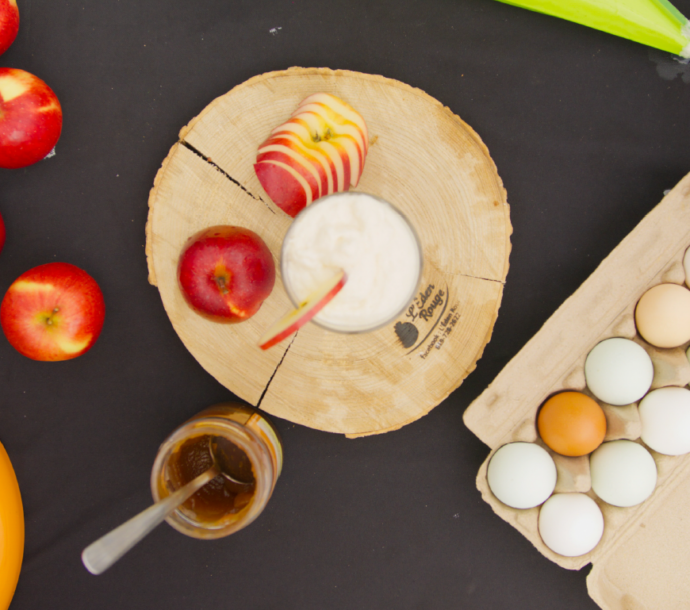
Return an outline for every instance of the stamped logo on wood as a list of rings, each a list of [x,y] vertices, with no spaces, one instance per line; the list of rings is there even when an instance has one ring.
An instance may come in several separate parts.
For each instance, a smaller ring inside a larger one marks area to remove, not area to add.
[[[449,292],[447,283],[442,289],[430,282],[413,300],[406,312],[403,321],[398,321],[395,325],[394,330],[403,348],[410,348],[407,354],[415,352],[423,359],[427,358],[433,349],[440,349],[460,318],[459,304],[455,303],[449,307]]]

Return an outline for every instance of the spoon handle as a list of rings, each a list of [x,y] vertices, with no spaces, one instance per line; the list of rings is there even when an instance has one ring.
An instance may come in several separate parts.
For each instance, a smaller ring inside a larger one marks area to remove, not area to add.
[[[146,509],[118,527],[86,547],[82,553],[82,561],[88,571],[95,575],[101,574],[106,570],[165,519],[172,512],[198,490],[219,474],[218,469],[214,466],[169,496]]]

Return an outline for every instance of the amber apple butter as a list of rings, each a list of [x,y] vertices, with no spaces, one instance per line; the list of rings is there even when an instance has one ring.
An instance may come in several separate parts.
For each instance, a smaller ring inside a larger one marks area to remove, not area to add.
[[[199,521],[215,521],[230,513],[237,513],[248,505],[254,493],[256,483],[251,463],[245,452],[232,442],[222,437],[205,434],[185,440],[170,457],[168,465],[168,475],[175,488],[179,488],[209,469],[214,463],[213,451],[218,460],[222,460],[223,470],[229,474],[236,480],[247,484],[239,485],[221,475],[217,476],[188,499],[183,505],[183,510],[188,511]]]
[[[153,496],[156,501],[169,495],[209,469],[214,465],[228,476],[218,475],[198,491],[167,518],[169,524],[183,533],[198,538],[217,538],[228,535],[248,525],[261,513],[270,498],[282,468],[282,445],[276,430],[262,413],[249,406],[233,403],[223,403],[206,409],[176,429],[160,447],[151,473],[151,487]]]

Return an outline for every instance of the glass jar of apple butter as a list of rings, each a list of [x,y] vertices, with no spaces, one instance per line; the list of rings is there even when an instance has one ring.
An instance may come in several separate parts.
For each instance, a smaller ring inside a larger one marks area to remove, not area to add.
[[[219,475],[194,494],[165,520],[180,532],[196,538],[209,539],[224,537],[237,531],[250,524],[262,511],[270,498],[282,469],[283,454],[281,441],[275,428],[262,414],[252,407],[237,403],[221,403],[205,409],[175,430],[160,447],[151,472],[151,488],[153,497],[156,502],[172,493],[211,467],[216,459],[213,453],[222,452],[223,469],[234,481]]]

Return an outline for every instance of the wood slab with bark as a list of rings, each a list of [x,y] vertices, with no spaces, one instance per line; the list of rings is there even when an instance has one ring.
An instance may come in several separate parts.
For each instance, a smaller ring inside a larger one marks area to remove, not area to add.
[[[146,250],[151,283],[158,286],[166,312],[182,341],[203,367],[234,394],[273,415],[314,428],[355,437],[395,430],[425,415],[456,389],[474,368],[490,338],[501,301],[509,260],[511,227],[506,194],[494,164],[479,136],[449,109],[419,89],[379,76],[320,68],[295,68],[256,76],[215,100],[185,127],[159,171],[150,195]],[[292,306],[278,274],[275,289],[254,317],[240,324],[224,325],[210,322],[188,309],[177,286],[176,262],[185,240],[197,231],[217,223],[244,226],[261,235],[273,253],[278,270],[282,240],[292,219],[275,206],[262,189],[253,170],[257,149],[273,128],[285,121],[303,98],[322,90],[346,100],[366,119],[370,137],[370,149],[358,190],[380,196],[398,207],[414,225],[423,247],[424,267],[418,296],[401,318],[379,330],[364,334],[338,334],[309,323],[295,335],[264,353],[256,344],[265,329]]]

